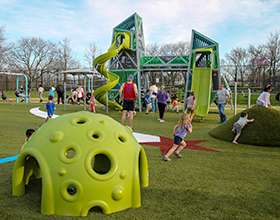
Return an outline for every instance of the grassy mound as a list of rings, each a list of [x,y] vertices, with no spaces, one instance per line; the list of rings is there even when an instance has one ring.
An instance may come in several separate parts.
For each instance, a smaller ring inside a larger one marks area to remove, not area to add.
[[[263,107],[256,107],[245,110],[248,114],[248,119],[253,119],[254,117],[255,121],[246,125],[241,131],[241,135],[238,140],[238,143],[248,144],[252,145],[271,146],[275,146],[280,147],[280,111],[274,109],[270,109]],[[213,137],[223,140],[228,141],[233,141],[235,134],[231,132],[233,125],[240,117],[240,113],[239,113],[233,117],[226,122],[218,126],[210,131],[209,134]]]

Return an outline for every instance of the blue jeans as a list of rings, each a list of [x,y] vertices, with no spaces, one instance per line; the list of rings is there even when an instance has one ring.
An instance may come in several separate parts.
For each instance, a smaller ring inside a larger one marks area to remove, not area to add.
[[[152,112],[155,112],[153,113],[157,112],[157,102],[156,98],[151,98],[152,108]]]
[[[221,122],[225,121],[227,119],[226,115],[224,111],[226,104],[222,103],[218,103],[218,108]]]

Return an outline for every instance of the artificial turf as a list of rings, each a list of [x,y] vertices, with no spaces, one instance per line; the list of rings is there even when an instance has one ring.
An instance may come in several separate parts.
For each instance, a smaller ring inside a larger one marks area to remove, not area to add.
[[[20,197],[12,196],[11,188],[12,184],[12,174],[14,162],[0,164],[0,219],[108,219],[245,219],[280,219],[280,175],[279,171],[280,161],[280,148],[276,147],[249,145],[241,144],[237,145],[211,137],[208,132],[218,126],[219,116],[213,108],[202,124],[196,116],[193,121],[193,133],[187,135],[186,140],[208,140],[198,145],[220,151],[216,152],[193,150],[183,150],[181,159],[171,156],[172,162],[164,162],[162,158],[160,147],[143,145],[148,158],[149,170],[149,187],[141,189],[141,207],[129,209],[108,215],[104,215],[98,209],[94,209],[88,213],[87,217],[70,217],[53,215],[45,216],[40,213],[41,200],[41,180],[31,180],[30,184],[26,186],[26,194]],[[29,109],[40,106],[42,110],[45,104],[28,103],[19,103],[15,104],[0,102],[1,126],[0,158],[18,154],[25,138],[25,131],[29,128],[36,129],[45,120],[29,113]],[[135,131],[172,138],[173,127],[178,121],[179,114],[165,112],[165,123],[157,122],[158,115],[147,115],[143,112],[137,114],[134,120]],[[57,105],[57,115],[83,110],[83,106],[68,106],[65,112],[62,105]],[[110,110],[109,115],[117,121],[121,122],[121,112]],[[233,117],[233,111],[227,110],[226,113],[229,118]],[[105,114],[101,106],[97,106],[97,112]]]

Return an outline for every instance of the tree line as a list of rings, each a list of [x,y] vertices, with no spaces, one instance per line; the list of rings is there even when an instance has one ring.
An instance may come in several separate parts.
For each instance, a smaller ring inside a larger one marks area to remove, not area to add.
[[[6,44],[5,31],[4,27],[0,27],[0,71],[23,72],[27,75],[30,85],[41,77],[44,72],[63,71],[73,68],[80,68],[82,65],[73,52],[70,45],[71,39],[65,38],[57,43],[37,37],[21,37],[17,42]],[[233,81],[238,83],[242,86],[263,86],[266,82],[276,85],[280,77],[279,71],[280,67],[280,32],[271,33],[267,38],[267,42],[257,46],[249,44],[248,48],[243,48],[239,47],[233,48],[230,52],[225,54],[225,58],[221,59],[220,66],[221,71],[228,81]],[[191,50],[190,43],[180,41],[175,43],[169,43],[163,44],[153,43],[146,45],[146,56],[166,56],[189,55]],[[174,86],[181,82],[185,82],[187,75],[186,71],[173,70],[165,73],[161,77],[161,72],[153,71],[149,73],[150,82],[155,81],[156,78],[163,77],[166,85]],[[93,43],[89,43],[89,46],[85,48],[84,55],[84,59],[89,68],[93,69],[93,60],[103,52]]]
[[[41,77],[43,73],[58,72],[73,68],[80,68],[81,64],[73,52],[70,45],[71,39],[65,38],[57,43],[52,42],[49,40],[45,40],[39,37],[22,37],[16,42],[10,43],[6,43],[5,32],[4,27],[0,27],[0,71],[3,72],[7,71],[11,72],[20,73],[24,73],[28,78],[28,82],[31,87],[33,83]],[[90,43],[88,47],[85,48],[84,55],[85,62],[88,64],[91,69],[93,69],[93,61],[97,56],[101,54],[101,50],[97,48],[96,43]]]

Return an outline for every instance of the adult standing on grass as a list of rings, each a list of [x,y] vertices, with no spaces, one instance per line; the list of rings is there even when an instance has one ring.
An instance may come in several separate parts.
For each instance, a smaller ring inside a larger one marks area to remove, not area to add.
[[[60,100],[60,98],[63,105],[64,103],[64,86],[59,82],[56,88],[56,89],[58,96],[57,100],[57,104],[59,104]]]
[[[164,91],[164,85],[161,86],[161,92],[160,90],[157,94],[157,99],[159,111],[159,114],[160,118],[157,120],[161,122],[166,122],[163,120],[165,108],[167,104],[168,95],[167,92]]]
[[[216,95],[215,94],[215,98],[218,98],[218,108],[220,117],[220,121],[219,124],[223,123],[228,120],[227,119],[226,115],[224,111],[225,107],[229,100],[230,96],[229,91],[226,89],[225,89],[223,84],[219,84],[219,89]]]
[[[267,84],[264,89],[260,96],[258,97],[256,102],[257,104],[257,106],[263,106],[267,108],[271,108],[270,99],[270,94],[272,90],[272,86],[269,84]]]
[[[40,98],[40,102],[44,101],[43,100],[43,95],[44,89],[42,85],[39,85],[38,92]]]
[[[158,92],[158,89],[155,82],[154,82],[152,86],[149,88],[150,92],[150,96],[152,105],[152,111],[153,113],[157,112],[157,101],[156,97]]]
[[[126,117],[128,111],[129,114],[129,126],[133,129],[134,129],[133,124],[133,114],[134,102],[138,96],[138,92],[136,84],[133,83],[133,75],[129,75],[127,78],[127,80],[128,82],[122,84],[122,85],[119,91],[119,96],[123,102],[123,108],[122,121],[122,125],[125,125]]]

